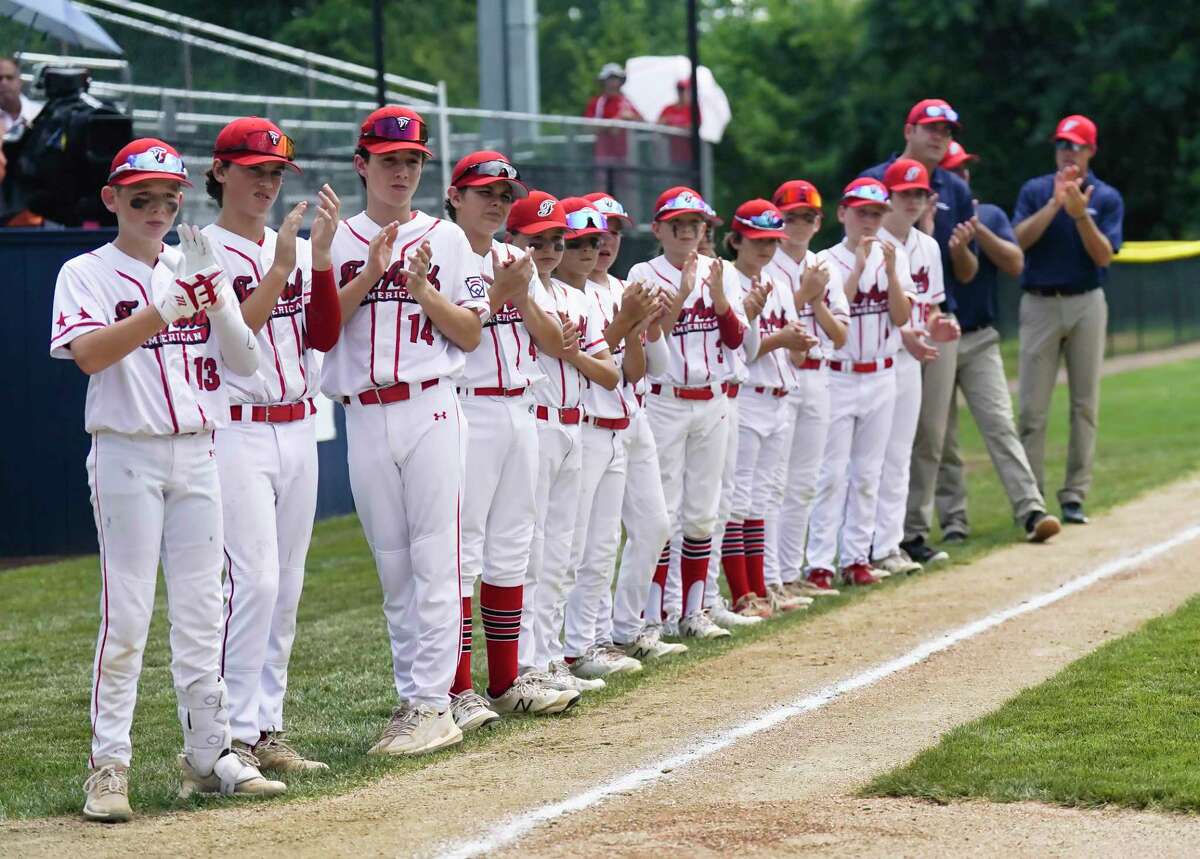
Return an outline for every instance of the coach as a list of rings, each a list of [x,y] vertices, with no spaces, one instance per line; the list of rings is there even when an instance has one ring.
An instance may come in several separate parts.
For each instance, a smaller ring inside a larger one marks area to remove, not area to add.
[[[887,168],[898,156],[920,161],[928,170],[935,203],[932,225],[920,223],[921,228],[931,232],[941,248],[947,299],[940,309],[948,313],[955,313],[955,294],[975,277],[979,262],[971,247],[972,223],[975,213],[969,188],[962,179],[939,166],[960,124],[958,113],[943,99],[925,99],[911,107],[904,125],[905,149],[902,153],[864,171],[862,175],[882,179]],[[941,456],[947,416],[955,385],[957,341],[938,342],[938,356],[922,367],[922,399],[912,457],[903,548],[915,562],[926,564],[946,559],[947,555],[928,546],[925,542],[932,513],[935,485]]]
[[[1123,201],[1119,191],[1097,178],[1088,167],[1097,150],[1097,128],[1088,117],[1072,115],[1060,120],[1054,135],[1057,172],[1028,180],[1020,191],[1013,219],[1016,238],[1026,256],[1019,319],[1019,433],[1040,488],[1045,491],[1044,456],[1047,416],[1061,356],[1065,356],[1070,400],[1070,434],[1065,482],[1057,495],[1066,523],[1086,524],[1083,505],[1091,480],[1098,414],[1100,372],[1105,348],[1107,306],[1102,287],[1110,263],[1122,240]]]

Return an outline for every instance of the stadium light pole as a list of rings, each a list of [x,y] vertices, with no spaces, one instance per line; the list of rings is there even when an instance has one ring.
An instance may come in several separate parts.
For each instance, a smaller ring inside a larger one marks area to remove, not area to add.
[[[383,0],[373,0],[372,7],[372,21],[375,67],[376,73],[376,98],[379,107],[383,107],[386,103],[385,70],[385,62]]]
[[[698,42],[698,19],[697,0],[687,0],[687,43],[690,66],[691,114],[690,132],[691,136],[692,169],[694,176],[694,186],[699,188],[701,181],[701,158],[699,129],[700,123],[700,114],[698,96],[698,69],[699,65]]]

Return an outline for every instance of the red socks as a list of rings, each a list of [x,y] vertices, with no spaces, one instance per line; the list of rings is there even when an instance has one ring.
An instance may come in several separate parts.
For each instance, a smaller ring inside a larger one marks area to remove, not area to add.
[[[732,603],[736,604],[739,599],[750,591],[747,576],[747,568],[745,550],[743,539],[743,522],[730,520],[726,525],[721,550],[721,562],[730,591]]]
[[[449,694],[456,695],[472,689],[471,659],[472,649],[472,600],[471,596],[464,596],[462,601],[461,638],[460,655],[454,680]]]
[[[485,634],[489,679],[488,692],[494,696],[502,694],[509,689],[517,677],[518,669],[518,643],[521,620],[523,596],[523,586],[503,587],[483,582],[480,589],[481,618]]]
[[[665,545],[656,566],[652,579],[651,597],[649,609],[651,614],[644,619],[649,623],[662,623],[666,617],[665,607],[663,601],[668,575],[670,559],[670,542],[668,541]],[[657,606],[654,606],[655,598],[657,599]]]
[[[711,551],[711,537],[693,539],[685,536],[682,544],[681,575],[683,594],[683,615],[687,616],[702,610],[705,585]]]
[[[765,519],[748,519],[744,523],[744,535],[746,570],[748,585],[760,597],[766,598],[767,594],[764,575]]]

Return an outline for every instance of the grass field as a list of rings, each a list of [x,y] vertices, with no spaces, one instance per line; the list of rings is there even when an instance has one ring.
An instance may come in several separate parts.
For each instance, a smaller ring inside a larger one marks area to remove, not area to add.
[[[919,755],[913,762],[878,779],[866,789],[870,795],[908,795],[943,801],[974,796],[997,801],[1035,800],[1085,807],[1103,804],[1182,811],[1200,811],[1200,696],[1200,668],[1195,657],[1200,648],[1200,598],[1193,598],[1181,609],[1095,651],[1037,687],[1025,691],[991,715],[950,731],[938,746]]]
[[[0,818],[78,813],[89,741],[88,694],[98,615],[97,559],[88,557],[59,563],[0,572],[0,677]],[[287,711],[290,730],[300,749],[332,765],[330,774],[290,778],[289,797],[306,797],[345,790],[385,773],[426,766],[427,761],[378,760],[363,755],[388,717],[394,696],[378,583],[357,522],[351,517],[319,523],[315,532],[292,666]],[[1113,376],[1103,381],[1101,432],[1091,510],[1102,510],[1200,467],[1200,386],[1195,385],[1200,362],[1185,363]],[[130,799],[138,813],[177,807],[175,755],[181,742],[170,679],[162,587],[149,639],[133,733],[135,751]],[[962,423],[962,437],[970,475],[972,540],[954,552],[956,563],[966,563],[987,551],[1021,538],[970,418]],[[616,699],[641,684],[668,682],[695,662],[805,619],[815,612],[835,610],[854,595],[821,601],[819,609],[771,621],[723,642],[695,644],[686,656],[590,695],[582,707]],[[1056,392],[1047,460],[1052,488],[1062,471],[1066,445],[1065,388]],[[488,734],[468,737],[467,746],[501,742],[508,733],[529,729],[529,720],[510,719]],[[476,651],[477,678],[483,663],[481,646]],[[219,804],[228,800],[208,798],[192,804]],[[904,586],[893,579],[883,586]]]

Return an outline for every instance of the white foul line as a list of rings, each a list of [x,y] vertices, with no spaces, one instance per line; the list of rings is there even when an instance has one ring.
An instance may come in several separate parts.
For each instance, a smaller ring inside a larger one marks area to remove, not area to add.
[[[875,666],[814,693],[772,709],[755,718],[699,741],[689,749],[630,772],[571,797],[507,818],[479,837],[452,844],[437,855],[439,859],[464,859],[490,853],[512,843],[543,823],[586,809],[612,796],[638,789],[661,779],[668,774],[707,758],[745,738],[773,728],[793,717],[820,709],[845,694],[870,686],[892,675],[912,667],[939,653],[1015,618],[1053,604],[1104,579],[1138,566],[1200,536],[1200,525],[1194,525],[1161,542],[1108,562],[1089,573],[1077,577],[1054,589],[955,629],[924,643],[896,658]]]

